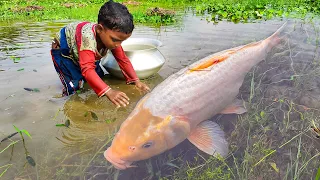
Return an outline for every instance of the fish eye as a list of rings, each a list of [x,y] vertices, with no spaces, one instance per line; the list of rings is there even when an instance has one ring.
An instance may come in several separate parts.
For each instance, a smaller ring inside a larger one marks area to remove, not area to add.
[[[150,146],[154,143],[150,142],[145,143],[142,147],[143,148],[147,148],[152,147]]]

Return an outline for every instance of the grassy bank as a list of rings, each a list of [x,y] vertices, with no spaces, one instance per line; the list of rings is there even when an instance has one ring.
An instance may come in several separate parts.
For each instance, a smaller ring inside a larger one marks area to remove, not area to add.
[[[236,22],[242,21],[245,22],[260,19],[269,19],[275,17],[283,17],[287,16],[304,17],[308,12],[314,15],[320,13],[320,1],[314,0],[241,0],[181,0],[149,0],[123,1],[117,0],[126,5],[134,16],[135,23],[150,23],[154,24],[165,23],[171,23],[176,21],[179,14],[183,13],[186,8],[189,7],[195,12],[202,15],[206,14],[209,21],[219,21],[224,19]],[[18,21],[29,19],[38,21],[45,20],[76,19],[83,20],[96,21],[97,17],[97,13],[100,7],[105,1],[103,0],[93,0],[89,1],[79,0],[73,0],[69,1],[61,0],[49,1],[45,0],[41,1],[31,0],[5,0],[0,2],[0,21]]]
[[[79,20],[85,20],[95,22],[97,21],[98,12],[102,4],[107,1],[101,0],[84,1],[80,0],[65,1],[63,0],[47,1],[25,0],[16,0],[12,1],[0,1],[0,21],[5,21],[9,22],[13,21],[34,20],[34,21],[51,20],[68,20],[72,19]],[[160,23],[158,22],[166,23],[175,21],[174,16],[176,17],[176,13],[169,9],[176,9],[177,5],[181,10],[185,7],[180,5],[184,2],[178,3],[166,3],[147,1],[131,1],[125,2],[119,1],[117,2],[121,2],[127,6],[134,17],[135,23]],[[163,7],[159,9],[155,7]]]

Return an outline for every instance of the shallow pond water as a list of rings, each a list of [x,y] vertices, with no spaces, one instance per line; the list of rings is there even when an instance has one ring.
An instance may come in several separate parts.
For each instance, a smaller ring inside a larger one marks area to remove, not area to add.
[[[113,134],[133,108],[136,102],[143,96],[132,86],[127,86],[124,82],[108,76],[104,79],[111,87],[126,92],[131,101],[129,107],[117,109],[110,102],[103,98],[99,99],[89,87],[85,84],[85,90],[68,98],[55,98],[61,91],[60,81],[53,67],[50,54],[51,38],[68,21],[34,23],[24,22],[0,26],[0,117],[1,121],[0,136],[4,138],[15,131],[13,124],[21,129],[25,129],[31,134],[32,138],[25,136],[26,146],[29,153],[34,159],[37,165],[33,167],[26,163],[25,151],[22,142],[15,144],[13,151],[9,148],[0,154],[0,166],[10,167],[7,172],[3,175],[4,179],[155,179],[162,176],[173,177],[173,172],[183,165],[187,160],[191,161],[201,153],[186,140],[170,151],[148,160],[136,163],[139,167],[121,171],[115,170],[104,158],[102,154],[111,140]],[[315,138],[311,132],[307,131],[312,119],[319,126],[318,112],[320,96],[319,66],[320,60],[319,45],[319,24],[290,20],[285,30],[289,38],[269,54],[267,60],[262,62],[249,73],[238,95],[250,103],[248,115],[238,118],[233,115],[213,117],[223,128],[228,138],[233,155],[242,163],[245,159],[246,147],[255,147],[262,135],[269,141],[261,143],[271,149],[278,147],[302,131],[308,133],[303,148],[298,151],[306,151],[305,158],[311,158],[305,171],[301,171],[300,176],[312,179],[316,174],[315,164],[319,163],[319,140]],[[169,76],[180,69],[210,54],[265,38],[275,31],[284,22],[280,21],[273,21],[245,24],[235,24],[227,22],[221,22],[216,25],[191,15],[186,15],[181,25],[157,28],[137,26],[132,37],[145,37],[159,39],[164,45],[158,48],[164,55],[167,61],[158,74],[144,81],[152,88]],[[284,157],[283,163],[277,162],[278,167],[283,174],[278,175],[280,179],[293,177],[292,173],[285,176],[287,169],[291,169],[290,162],[284,156],[289,156],[286,150],[290,150],[290,156],[298,156],[289,148],[278,152],[277,156]],[[251,175],[248,179],[256,178],[273,179],[270,175],[274,173],[271,166],[263,166]],[[64,123],[68,118],[72,124],[68,127],[57,127],[56,124]],[[257,161],[264,156],[267,152],[256,153],[252,150],[252,156],[256,155]],[[8,146],[11,142],[7,141],[0,144],[0,151]],[[41,92],[27,91],[23,88],[37,88]],[[234,173],[233,179],[238,179],[241,175]],[[15,135],[11,140],[19,140],[19,136]],[[248,124],[244,123],[246,118],[250,119]],[[292,148],[299,146],[293,142]],[[249,136],[253,142],[247,142]],[[261,115],[257,120],[256,113]],[[301,114],[306,115],[303,121]],[[249,132],[257,132],[251,136]],[[6,169],[1,167],[0,173]],[[181,159],[180,164],[175,159]],[[272,144],[273,141],[280,144]],[[201,157],[208,157],[202,154]]]

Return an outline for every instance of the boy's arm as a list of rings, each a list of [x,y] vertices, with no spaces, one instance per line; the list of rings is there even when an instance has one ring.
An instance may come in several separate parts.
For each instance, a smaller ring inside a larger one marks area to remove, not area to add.
[[[126,80],[126,83],[129,84],[130,84],[138,80],[140,80],[139,79],[129,59],[125,54],[122,47],[120,46],[113,49],[111,51],[112,53],[118,63],[121,70]]]
[[[98,75],[95,70],[95,53],[89,50],[84,50],[79,52],[79,63],[81,70],[82,75],[86,80],[90,86],[95,92],[98,96],[99,97],[100,97],[105,94],[105,93],[111,89]]]

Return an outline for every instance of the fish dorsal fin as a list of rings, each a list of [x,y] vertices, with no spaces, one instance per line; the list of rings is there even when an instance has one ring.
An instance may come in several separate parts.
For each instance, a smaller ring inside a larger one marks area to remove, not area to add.
[[[236,51],[232,49],[220,55],[214,56],[211,58],[199,64],[195,67],[191,68],[189,68],[189,72],[200,71],[206,71],[211,70],[211,68],[209,68],[216,64],[225,60],[231,55],[235,53]]]
[[[224,132],[222,131],[217,123],[208,120],[200,123],[196,128],[192,130],[188,138],[189,141],[193,144],[199,149],[208,154],[212,155],[216,155],[218,154],[224,157],[228,154],[228,144],[224,136]]]
[[[189,68],[188,74],[189,73],[196,71],[209,71],[212,69],[213,65],[217,64],[229,58],[231,55],[236,53],[240,51],[246,50],[246,49],[260,45],[262,41],[258,41],[260,42],[253,42],[246,45],[230,49],[231,50],[228,50],[224,53],[220,55],[214,56],[211,58],[203,62],[192,68]]]

